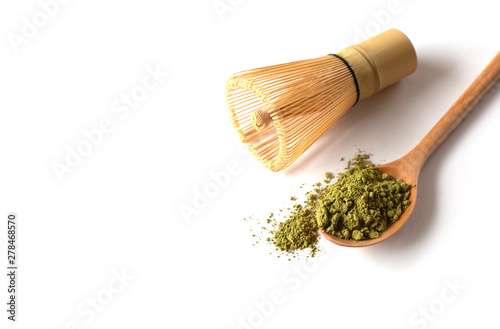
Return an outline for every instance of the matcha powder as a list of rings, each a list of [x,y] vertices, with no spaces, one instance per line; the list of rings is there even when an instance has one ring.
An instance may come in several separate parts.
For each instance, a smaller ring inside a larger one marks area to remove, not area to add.
[[[381,174],[368,159],[368,154],[357,156],[349,162],[347,169],[338,179],[335,183],[325,187],[322,191],[316,207],[316,217],[318,226],[328,233],[344,239],[360,240],[378,238],[387,227],[399,219],[400,215],[410,206],[410,186],[400,179],[396,180],[386,174]]]
[[[261,227],[270,235],[265,241],[274,245],[277,251],[288,254],[293,254],[297,251],[309,248],[311,257],[315,255],[318,249],[319,229],[343,239],[360,240],[378,238],[387,227],[399,219],[400,215],[408,208],[411,187],[400,179],[396,180],[386,174],[381,174],[370,161],[368,154],[359,154],[349,161],[344,173],[340,174],[336,181],[332,183],[333,177],[332,173],[325,173],[326,179],[321,183],[316,183],[313,190],[306,193],[307,198],[304,204],[297,203],[285,211],[282,221],[277,221],[272,213],[267,219],[268,227]],[[295,196],[289,199],[296,201]]]
[[[274,233],[272,240],[271,240],[278,249],[285,252],[293,253],[297,250],[300,250],[310,248],[312,257],[314,256],[317,250],[318,234],[318,226],[316,221],[314,209],[309,205],[303,206],[297,203],[293,208],[292,212],[284,222],[279,223],[278,228],[270,233]]]

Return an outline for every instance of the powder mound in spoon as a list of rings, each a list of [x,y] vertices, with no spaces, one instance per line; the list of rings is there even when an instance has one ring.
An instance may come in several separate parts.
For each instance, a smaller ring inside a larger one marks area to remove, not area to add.
[[[386,230],[389,225],[393,224],[410,205],[410,193],[411,186],[400,179],[395,180],[387,174],[380,173],[369,160],[369,156],[365,154],[358,154],[353,160],[349,161],[346,171],[339,176],[336,182],[323,188],[320,193],[316,207],[316,217],[319,228],[332,235],[345,239],[357,240],[378,238],[382,232]]]

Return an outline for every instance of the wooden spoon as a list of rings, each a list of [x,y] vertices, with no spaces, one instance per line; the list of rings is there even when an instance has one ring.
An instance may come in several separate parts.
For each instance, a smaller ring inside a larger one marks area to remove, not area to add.
[[[359,247],[372,245],[380,242],[390,237],[404,225],[414,210],[417,198],[418,185],[417,184],[419,175],[425,163],[430,156],[458,125],[471,111],[500,78],[500,51],[468,88],[437,123],[416,147],[407,154],[401,158],[392,162],[378,166],[376,167],[381,173],[386,173],[394,178],[400,178],[410,185],[416,185],[412,188],[410,198],[411,204],[396,222],[390,226],[383,232],[379,238],[355,241],[338,238],[321,230],[322,234],[330,241],[341,246],[354,247]]]

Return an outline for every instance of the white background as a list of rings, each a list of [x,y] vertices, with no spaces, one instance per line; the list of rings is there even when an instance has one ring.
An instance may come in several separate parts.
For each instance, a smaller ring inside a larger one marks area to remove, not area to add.
[[[378,245],[360,249],[349,249],[327,244],[316,260],[277,258],[270,246],[252,247],[252,225],[242,220],[251,215],[262,218],[284,206],[291,195],[302,196],[299,184],[320,181],[325,171],[338,171],[345,166],[340,157],[350,158],[359,148],[371,153],[376,163],[395,160],[412,149],[498,52],[499,14],[492,1],[477,0],[464,6],[452,1],[261,1],[257,0],[153,1],[62,1],[45,22],[40,1],[3,1],[1,5],[0,118],[0,236],[3,259],[6,252],[6,216],[12,210],[19,215],[19,267],[18,322],[6,321],[7,282],[5,274],[0,281],[2,328],[307,328],[416,328],[487,327],[498,319],[499,270],[497,237],[500,227],[498,211],[499,185],[500,96],[497,87],[430,158],[420,177],[418,202],[412,218],[396,236]],[[224,96],[225,83],[231,74],[241,70],[325,55],[393,26],[407,34],[416,48],[420,66],[413,75],[355,106],[288,170],[272,173],[244,153],[229,121]],[[68,153],[86,140],[84,132],[98,128],[103,118],[114,127],[59,181],[53,163],[65,164]],[[142,84],[150,69],[168,72],[127,115],[112,111],[113,104]],[[230,181],[212,192],[207,202],[194,201],[228,166],[233,169]],[[179,209],[182,205],[197,208],[198,213],[184,217]],[[230,6],[231,10],[217,11],[213,4]],[[25,26],[38,18],[36,32]],[[455,293],[448,285],[459,285]]]

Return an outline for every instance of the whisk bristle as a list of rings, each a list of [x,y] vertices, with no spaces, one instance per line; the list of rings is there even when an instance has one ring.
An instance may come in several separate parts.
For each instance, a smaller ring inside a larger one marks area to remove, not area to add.
[[[232,75],[226,86],[226,97],[232,123],[242,141],[250,144],[249,148],[259,161],[275,172],[284,169],[292,163],[306,150],[337,120],[357,101],[358,95],[353,74],[345,62],[336,56],[326,55],[318,58],[277,65],[242,72]]]

